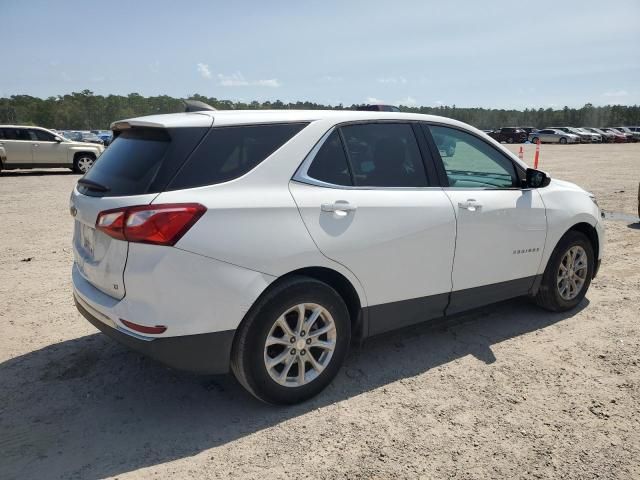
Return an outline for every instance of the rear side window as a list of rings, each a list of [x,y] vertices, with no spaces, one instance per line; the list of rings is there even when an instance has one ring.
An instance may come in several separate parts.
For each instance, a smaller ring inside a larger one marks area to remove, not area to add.
[[[3,138],[7,140],[21,140],[30,141],[31,137],[26,129],[16,128],[3,128]]]
[[[98,159],[94,166],[84,177],[87,181],[105,187],[98,190],[79,183],[78,187],[81,193],[93,196],[120,196],[139,195],[149,193],[158,193],[164,190],[169,181],[184,163],[208,129],[204,128],[180,128],[168,129],[146,128],[133,128],[118,132],[114,140]]]
[[[424,187],[428,185],[427,177],[419,148],[412,128],[410,124],[379,123],[352,125],[341,127],[356,186],[385,187]]]
[[[254,168],[305,127],[308,123],[289,123],[223,127],[215,127],[211,129],[205,138],[168,187],[171,190],[190,188],[221,183],[240,177]]]
[[[332,134],[328,137],[314,158],[312,163],[307,172],[308,176],[317,180],[335,185],[352,186],[352,182],[347,160],[338,131],[334,130]]]

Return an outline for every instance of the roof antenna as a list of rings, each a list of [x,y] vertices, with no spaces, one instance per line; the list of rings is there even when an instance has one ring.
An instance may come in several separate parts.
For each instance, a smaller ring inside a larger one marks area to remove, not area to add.
[[[185,112],[213,111],[217,109],[203,102],[195,100],[182,100],[185,106]]]

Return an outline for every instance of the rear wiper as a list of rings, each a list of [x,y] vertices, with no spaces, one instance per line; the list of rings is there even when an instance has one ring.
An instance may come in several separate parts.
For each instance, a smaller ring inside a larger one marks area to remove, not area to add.
[[[80,179],[79,179],[77,183],[82,185],[91,190],[102,192],[106,192],[110,191],[110,187],[105,186],[101,184],[88,179],[82,178]]]

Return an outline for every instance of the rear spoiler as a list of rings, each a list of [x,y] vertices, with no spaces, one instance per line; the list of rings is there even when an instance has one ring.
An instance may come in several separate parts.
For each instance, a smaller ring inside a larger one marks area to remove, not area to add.
[[[185,112],[213,111],[217,109],[203,102],[195,100],[183,100],[185,107]]]

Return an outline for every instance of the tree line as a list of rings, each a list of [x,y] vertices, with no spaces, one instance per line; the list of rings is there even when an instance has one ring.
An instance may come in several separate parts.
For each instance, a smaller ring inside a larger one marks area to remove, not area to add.
[[[64,130],[108,129],[112,121],[145,115],[184,112],[183,100],[164,95],[145,97],[137,93],[126,95],[95,95],[90,89],[63,95],[50,97],[45,99],[27,95],[16,95],[0,98],[0,124],[14,124],[35,125]],[[530,126],[541,128],[548,126],[587,126],[591,127],[640,125],[640,106],[607,105],[598,107],[588,103],[580,108],[570,108],[566,106],[561,109],[546,108],[517,110],[494,109],[474,107],[438,106],[400,106],[401,111],[407,112],[438,115],[456,119],[483,129],[490,129],[505,126]],[[197,94],[188,98],[202,101],[220,110],[239,109],[353,109],[359,105],[334,106],[305,101],[291,102],[286,103],[279,100],[262,102],[254,101],[248,103],[208,97]]]

